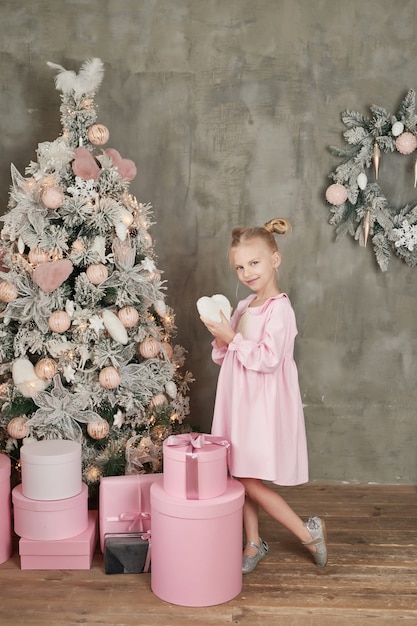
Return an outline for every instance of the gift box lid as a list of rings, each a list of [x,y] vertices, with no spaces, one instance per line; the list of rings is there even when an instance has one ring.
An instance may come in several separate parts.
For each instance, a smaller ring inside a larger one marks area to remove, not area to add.
[[[91,509],[88,513],[88,528],[82,533],[70,538],[58,540],[33,540],[24,538],[20,538],[19,543],[19,554],[27,556],[74,556],[87,554],[94,550],[97,540],[97,511]]]
[[[36,500],[25,497],[22,492],[22,486],[21,484],[15,487],[12,491],[12,499],[14,506],[27,510],[38,512],[58,511],[62,510],[75,508],[88,500],[88,488],[86,484],[82,483],[81,492],[75,496],[68,498],[57,500]]]
[[[37,465],[56,465],[77,462],[81,465],[81,443],[68,440],[42,440],[40,441],[26,441],[22,447],[20,452],[20,456],[22,463]]]
[[[200,435],[197,433],[190,433],[189,436],[177,435],[173,435],[164,440],[163,445],[163,456],[176,461],[186,462],[186,452],[192,451],[197,454],[199,463],[213,462],[224,459],[227,453],[227,447],[212,442],[204,435]],[[201,447],[191,447],[190,438],[197,439],[200,437],[203,444]]]
[[[151,499],[151,516],[154,509],[159,512],[171,517],[176,517],[186,519],[211,519],[229,515],[243,507],[244,501],[244,487],[240,482],[234,479],[227,478],[227,491],[219,496],[208,499],[198,500],[189,500],[173,496],[164,491],[163,484],[158,482],[153,484],[150,491]]]
[[[10,480],[11,470],[11,463],[10,459],[6,454],[0,453],[0,481],[6,480]]]

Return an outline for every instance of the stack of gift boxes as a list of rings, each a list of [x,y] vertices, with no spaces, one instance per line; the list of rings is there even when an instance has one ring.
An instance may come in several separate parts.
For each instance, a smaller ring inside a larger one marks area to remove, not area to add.
[[[168,437],[163,444],[164,471],[163,482],[151,486],[152,555],[151,590],[161,599],[174,604],[197,607],[214,605],[229,601],[239,594],[242,588],[242,515],[244,499],[244,488],[240,482],[228,477],[228,467],[229,441],[209,435],[191,433]]]
[[[78,442],[63,440],[46,440],[25,443],[20,450],[22,482],[12,490],[14,526],[15,533],[19,536],[19,549],[21,569],[90,569],[97,539],[97,512],[88,510],[88,487],[82,482],[81,465],[81,446]]]
[[[19,538],[21,569],[90,569],[98,534],[100,547],[104,557],[104,571],[109,574],[150,572],[151,589],[156,596],[165,601],[182,606],[208,606],[230,601],[242,590],[242,515],[244,500],[244,487],[228,475],[229,442],[210,435],[190,433],[167,437],[163,445],[164,474],[141,474],[106,477],[101,478],[99,496],[99,520],[96,511],[88,511],[88,490],[81,477],[81,445],[73,441],[51,440],[25,443],[21,450],[22,482],[12,490],[14,529]],[[8,464],[4,472],[0,463],[0,497],[9,502],[8,516],[1,516],[10,522],[10,460],[1,454]],[[7,544],[3,551],[4,561],[12,554],[10,525],[3,534]],[[1,490],[2,482],[8,483],[8,489]],[[0,543],[0,563],[3,548]]]
[[[163,474],[109,477],[101,479],[99,509],[100,544],[104,554],[105,570],[109,573],[134,571],[138,572],[147,571],[150,563],[151,589],[156,596],[170,603],[185,606],[209,606],[229,601],[241,592],[242,584],[242,514],[245,491],[239,482],[228,477],[228,442],[209,435],[190,433],[170,436],[163,444]]]

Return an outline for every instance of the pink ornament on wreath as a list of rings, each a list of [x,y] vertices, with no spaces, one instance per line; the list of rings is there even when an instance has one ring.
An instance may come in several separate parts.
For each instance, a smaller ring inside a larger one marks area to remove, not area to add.
[[[325,195],[326,198],[329,203],[336,206],[343,204],[346,200],[348,196],[347,191],[344,186],[338,183],[334,183],[327,188]]]
[[[396,147],[398,151],[402,154],[407,155],[412,153],[416,149],[417,145],[417,140],[416,136],[409,132],[403,132],[395,141]]]

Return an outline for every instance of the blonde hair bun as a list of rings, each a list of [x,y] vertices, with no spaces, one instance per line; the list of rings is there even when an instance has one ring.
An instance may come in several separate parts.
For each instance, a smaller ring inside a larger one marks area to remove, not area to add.
[[[264,224],[264,228],[270,233],[285,234],[290,231],[291,231],[292,227],[291,223],[287,218],[276,217]]]

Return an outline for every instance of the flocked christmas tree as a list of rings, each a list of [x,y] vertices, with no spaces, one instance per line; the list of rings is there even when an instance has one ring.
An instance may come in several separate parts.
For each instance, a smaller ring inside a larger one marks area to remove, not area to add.
[[[156,258],[150,233],[152,206],[140,203],[128,190],[136,174],[135,162],[122,158],[115,148],[104,148],[109,138],[109,130],[98,122],[94,99],[103,77],[103,63],[96,58],[84,62],[78,74],[48,62],[56,72],[55,84],[61,95],[62,134],[54,141],[40,143],[36,151],[37,159],[29,163],[24,177],[11,165],[12,182],[7,213],[2,216],[0,251],[3,266],[0,272],[0,448],[18,463],[23,438],[64,438],[82,442],[83,480],[93,488],[101,476],[162,471],[162,441],[169,435],[190,429],[182,422],[190,410],[188,393],[191,374],[184,369],[185,350],[172,343],[176,330],[173,310],[166,304],[165,285],[156,264]]]

